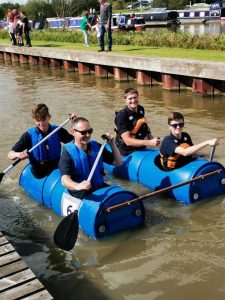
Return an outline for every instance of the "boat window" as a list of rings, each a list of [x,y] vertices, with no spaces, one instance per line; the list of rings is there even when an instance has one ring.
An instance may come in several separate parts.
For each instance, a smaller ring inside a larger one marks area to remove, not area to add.
[[[220,7],[219,3],[215,3],[211,5],[211,9],[220,9]]]

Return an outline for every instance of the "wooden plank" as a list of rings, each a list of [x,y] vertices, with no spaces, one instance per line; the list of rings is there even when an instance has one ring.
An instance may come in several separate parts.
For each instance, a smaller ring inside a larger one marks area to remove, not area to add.
[[[6,277],[1,279],[0,282],[0,291],[3,291],[7,289],[12,288],[15,286],[19,285],[24,282],[35,278],[35,276],[33,272],[29,269],[27,269],[25,270],[12,275]]]
[[[2,267],[0,267],[0,278],[7,276],[8,276],[17,272],[28,268],[25,262],[21,260],[19,261],[17,261],[10,264],[8,264]]]
[[[5,245],[1,245],[0,248],[0,256],[5,254],[9,252],[15,251],[14,247],[9,243]]]
[[[1,256],[0,257],[0,266],[2,266],[6,264],[10,263],[17,260],[21,259],[19,255],[17,254],[19,253],[14,252]]]
[[[54,298],[49,294],[47,290],[42,290],[44,291],[41,291],[27,297],[24,297],[23,300],[41,300],[39,299],[44,300],[50,300]]]
[[[1,295],[0,299],[3,300],[12,300],[17,299],[21,297],[26,296],[32,293],[38,292],[43,289],[44,289],[43,285],[36,279],[33,280],[22,285],[11,289],[1,293]]]
[[[0,232],[0,300],[28,299],[31,300],[40,300],[38,299],[48,300],[53,299],[52,297],[44,287],[38,279],[36,279],[35,275],[27,266],[25,262],[21,258],[14,248]]]
[[[1,236],[0,239],[0,245],[4,245],[3,244],[9,243],[7,239],[3,236]]]

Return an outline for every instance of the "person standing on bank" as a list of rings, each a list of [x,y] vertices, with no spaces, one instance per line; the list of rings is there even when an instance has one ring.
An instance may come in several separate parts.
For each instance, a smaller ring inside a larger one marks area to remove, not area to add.
[[[125,89],[124,95],[126,106],[125,108],[116,113],[115,121],[117,136],[117,144],[121,154],[124,156],[129,154],[135,151],[144,149],[146,147],[157,147],[160,143],[160,138],[153,138],[145,116],[145,112],[144,107],[139,104],[139,100],[138,91],[132,88]]]
[[[8,32],[10,36],[12,44],[13,46],[17,45],[17,43],[14,31],[14,16],[12,12],[12,9],[9,9],[6,16],[7,26]]]
[[[102,145],[91,139],[91,135],[94,130],[91,128],[88,120],[80,116],[71,122],[72,126],[71,132],[74,137],[73,141],[65,145],[59,162],[59,169],[62,177],[61,178],[62,183],[68,190],[70,194],[76,197],[79,196],[81,191],[84,190],[91,192],[105,186],[103,170],[103,161],[109,164],[113,164],[118,166],[122,165],[121,156],[115,142],[115,140],[111,134],[105,134],[109,144],[111,146],[112,152],[105,149],[103,151],[103,155],[98,164],[91,182],[87,181],[88,176],[97,156],[98,152]]]
[[[112,51],[112,35],[111,24],[112,12],[112,8],[111,3],[107,2],[105,1],[107,0],[99,0],[100,6],[100,49],[97,51],[100,52],[105,51],[105,47],[104,38],[105,33],[107,33],[107,39],[108,47],[106,50],[107,52]]]
[[[26,47],[32,47],[30,37],[30,33],[31,29],[30,26],[29,21],[25,13],[26,12],[21,11],[23,12],[20,12],[20,15],[21,21],[23,24],[23,30],[26,41]]]
[[[42,178],[46,176],[51,173],[55,169],[57,169],[61,151],[61,142],[67,143],[73,140],[73,136],[68,133],[64,128],[61,128],[41,145],[35,149],[30,153],[26,152],[30,149],[40,141],[57,127],[56,125],[50,124],[51,115],[50,115],[48,107],[44,104],[39,104],[34,106],[32,110],[32,117],[36,126],[29,129],[22,135],[17,143],[11,149],[8,154],[8,158],[12,160],[19,159],[23,160],[29,158],[30,162],[32,166],[31,170],[33,174],[36,178]],[[71,114],[71,119],[76,117],[74,114]]]
[[[88,20],[88,15],[89,15],[88,11],[84,11],[83,16],[81,22],[80,28],[82,31],[84,35],[84,46],[89,47],[89,35],[88,31],[89,27],[91,30],[91,26]]]
[[[219,144],[219,139],[216,138],[204,141],[204,142],[194,145],[189,134],[183,131],[184,125],[184,118],[182,114],[178,112],[172,112],[168,118],[168,126],[171,134],[167,136],[163,139],[160,151],[160,157],[162,167],[167,171],[173,170],[183,166],[190,162],[194,160],[193,154],[207,146],[211,146],[211,147],[215,146]]]

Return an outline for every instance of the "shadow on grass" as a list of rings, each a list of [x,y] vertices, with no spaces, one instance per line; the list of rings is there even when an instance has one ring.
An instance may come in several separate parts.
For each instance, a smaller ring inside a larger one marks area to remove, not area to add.
[[[54,43],[50,44],[36,44],[33,46],[38,47],[58,47],[56,48],[64,47],[63,43],[62,45],[56,44],[52,44]]]
[[[143,48],[138,48],[124,49],[123,51],[127,52],[130,51],[138,51],[149,50],[152,49],[150,50],[154,49],[158,49],[158,47],[147,47],[145,48],[141,47]]]

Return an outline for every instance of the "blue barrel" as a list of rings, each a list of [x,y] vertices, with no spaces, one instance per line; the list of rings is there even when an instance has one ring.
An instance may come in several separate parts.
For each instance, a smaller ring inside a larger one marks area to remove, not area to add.
[[[126,156],[122,157],[123,164],[121,166],[117,166],[106,164],[104,162],[104,168],[110,173],[123,178],[129,179],[129,180],[138,182],[139,181],[138,176],[139,178],[139,169],[140,165],[145,157],[146,156],[148,156],[150,152],[157,153],[158,153],[158,150],[149,149],[145,149],[141,151],[136,151]],[[111,147],[110,149],[108,145],[106,146],[109,151],[111,151]]]
[[[206,160],[202,158],[197,158],[197,159],[182,167],[169,172],[162,170],[157,162],[159,159],[157,152],[150,152],[149,156],[145,156],[139,168],[139,173],[138,177],[140,183],[146,186],[151,189],[156,190],[171,186],[182,182],[187,181],[204,174],[212,172],[216,170],[222,169],[222,173],[210,176],[202,180],[196,181],[178,188],[174,189],[169,193],[171,197],[185,204],[190,204],[204,199],[213,196],[217,196],[225,193],[225,171],[224,167],[220,164],[216,162],[211,162]]]
[[[127,156],[123,157],[123,165],[119,167],[111,168],[108,164],[104,164],[104,168],[109,172],[119,176],[130,180],[137,181],[141,184],[153,190],[157,190],[187,181],[204,174],[212,172],[216,170],[223,169],[220,174],[213,175],[202,180],[194,182],[172,190],[170,191],[169,195],[173,198],[185,204],[190,204],[213,196],[217,196],[225,193],[225,170],[223,166],[216,162],[211,162],[202,158],[198,158],[190,163],[180,168],[170,171],[165,171],[161,168],[159,154],[158,150],[147,149],[144,151],[137,151]]]
[[[89,195],[84,199],[81,207],[79,213],[79,221],[83,231],[90,236],[94,238],[98,238],[112,234],[126,229],[130,229],[144,223],[145,217],[145,212],[144,207],[142,202],[138,202],[134,204],[125,206],[116,210],[111,211],[110,213],[106,213],[105,209],[111,206],[128,201],[132,199],[137,198],[136,194],[125,190],[118,186],[109,186],[98,190]]]
[[[43,200],[42,188],[43,188],[46,178],[47,177],[41,178],[43,179],[38,179],[34,177],[31,171],[31,165],[29,164],[27,165],[26,165],[24,169],[20,175],[19,182],[20,186],[22,186],[29,196],[35,200],[40,203],[44,203]]]
[[[107,186],[88,195],[83,200],[78,215],[80,224],[83,231],[92,238],[98,238],[124,230],[132,228],[144,223],[145,217],[145,211],[142,201],[113,211],[109,213],[105,213],[105,209],[111,206],[128,201],[137,197],[134,193],[125,190],[118,186],[112,185],[114,186]],[[76,199],[67,193],[69,192],[61,185],[61,177],[58,169],[53,171],[51,174],[44,178],[40,179],[35,178],[32,173],[30,164],[28,164],[21,173],[19,183],[28,194],[35,200],[45,205],[50,208],[59,215],[63,215],[63,204],[66,197],[73,202]]]

